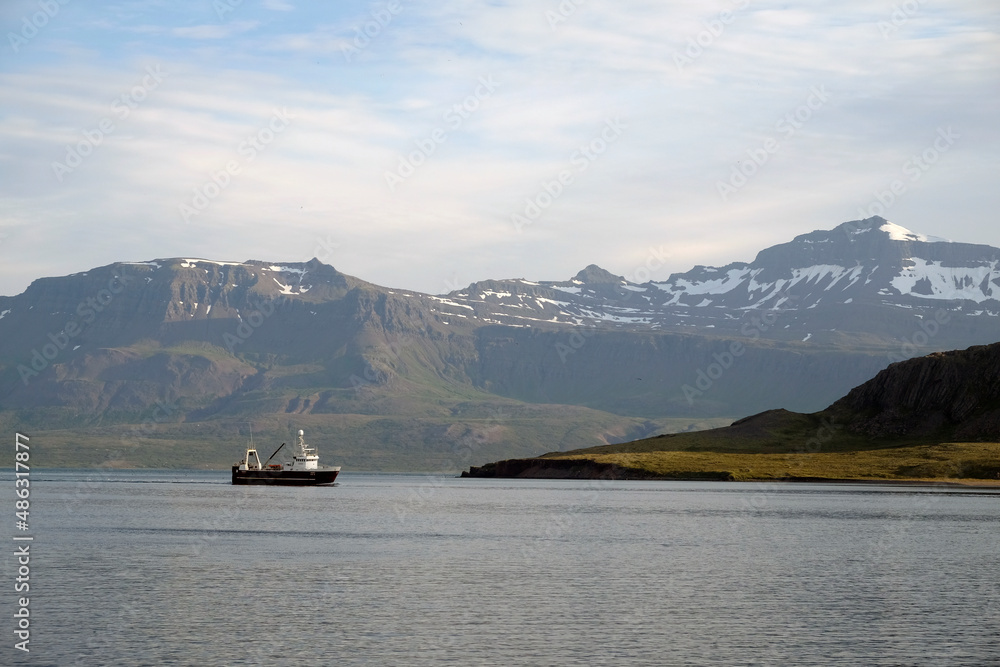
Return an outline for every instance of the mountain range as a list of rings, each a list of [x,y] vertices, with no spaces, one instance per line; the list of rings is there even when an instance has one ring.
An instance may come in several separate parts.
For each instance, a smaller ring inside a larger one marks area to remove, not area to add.
[[[223,261],[183,258],[117,263],[68,276],[36,279],[21,295],[0,298],[0,424],[36,434],[49,443],[50,465],[226,466],[236,456],[252,425],[254,437],[279,442],[305,427],[326,461],[358,469],[457,470],[478,462],[618,442],[659,433],[719,426],[741,416],[779,407],[806,412],[818,410],[894,362],[929,352],[1000,341],[1000,248],[928,238],[876,217],[802,235],[759,252],[755,260],[718,267],[699,266],[661,281],[633,282],[592,265],[564,281],[485,280],[441,296],[383,287],[346,275],[321,262]]]
[[[455,316],[514,326],[532,326],[552,322],[582,326],[606,323],[620,328],[680,331],[714,329],[747,335],[745,312],[778,311],[789,314],[779,326],[760,331],[760,336],[776,340],[798,340],[813,336],[830,341],[851,340],[852,335],[896,339],[899,332],[891,331],[898,322],[911,320],[914,312],[926,319],[942,309],[967,318],[994,318],[1000,315],[1000,250],[989,246],[957,243],[913,233],[878,216],[867,220],[847,222],[830,231],[816,231],[796,237],[793,241],[760,251],[752,263],[735,262],[723,267],[698,266],[685,273],[673,274],[664,282],[633,283],[592,265],[567,282],[532,282],[524,280],[484,281],[448,295],[439,310]],[[880,326],[873,326],[867,315],[879,313]]]

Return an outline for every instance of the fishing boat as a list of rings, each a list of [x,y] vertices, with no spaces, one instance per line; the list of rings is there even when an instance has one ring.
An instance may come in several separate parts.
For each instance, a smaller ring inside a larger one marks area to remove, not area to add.
[[[281,444],[263,464],[260,459],[251,437],[244,459],[232,466],[232,484],[307,485],[333,485],[341,469],[340,466],[319,466],[316,449],[304,443],[304,430],[299,430],[297,445],[290,461],[283,463],[270,463],[286,443]]]

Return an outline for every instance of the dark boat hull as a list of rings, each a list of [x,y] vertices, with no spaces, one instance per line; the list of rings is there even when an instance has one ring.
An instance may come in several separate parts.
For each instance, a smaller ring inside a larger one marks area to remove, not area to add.
[[[236,465],[232,467],[232,485],[282,485],[303,486],[332,485],[339,473],[339,469],[323,469],[303,471],[275,470],[252,470],[240,471]]]

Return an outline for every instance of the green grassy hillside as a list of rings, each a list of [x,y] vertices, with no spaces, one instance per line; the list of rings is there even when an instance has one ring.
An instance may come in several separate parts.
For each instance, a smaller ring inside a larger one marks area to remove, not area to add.
[[[577,453],[548,455],[544,458],[592,461],[640,471],[666,479],[712,479],[738,481],[769,480],[871,480],[952,481],[1000,484],[1000,443],[943,443],[864,450],[807,453],[743,453],[700,451],[664,451],[624,452],[581,455]]]

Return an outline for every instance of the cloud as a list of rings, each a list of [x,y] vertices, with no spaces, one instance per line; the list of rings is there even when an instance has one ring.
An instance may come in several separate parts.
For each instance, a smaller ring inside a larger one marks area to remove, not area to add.
[[[9,235],[0,250],[13,261],[0,266],[0,293],[18,292],[37,275],[66,273],[113,261],[189,254],[307,260],[321,238],[338,241],[337,268],[374,282],[439,292],[455,277],[568,278],[590,262],[627,274],[651,247],[669,246],[672,269],[751,258],[759,248],[850,219],[898,174],[904,161],[924,150],[940,126],[953,126],[962,139],[914,183],[887,216],[920,232],[1000,245],[993,212],[1000,201],[991,180],[1000,154],[1000,41],[996,17],[970,1],[925,8],[884,38],[877,27],[891,10],[851,0],[832,10],[767,2],[670,3],[483,3],[453,0],[426,6],[406,3],[388,20],[379,3],[342,3],[276,12],[286,3],[241,4],[228,22],[215,23],[211,7],[198,14],[153,4],[133,14],[103,14],[82,7],[81,25],[53,23],[15,58],[0,60],[0,232]],[[574,180],[520,233],[510,219],[567,168]],[[781,144],[738,191],[723,201],[717,187],[770,138]],[[52,170],[107,117],[115,127],[62,182]],[[167,76],[124,119],[110,105],[137,87],[150,65],[160,65]],[[178,210],[232,163],[240,167],[205,209],[185,222]],[[581,171],[572,160],[616,117],[628,128]],[[817,85],[830,94],[791,134],[781,128],[783,119],[800,111]],[[286,130],[268,136],[268,122],[276,108],[295,115]],[[251,160],[239,147],[252,138],[269,139]],[[392,190],[385,175],[399,172],[403,161],[414,169]],[[497,82],[494,92],[476,97],[483,78]],[[556,21],[548,13],[570,4],[577,9]],[[734,13],[721,31],[716,23],[726,8]],[[360,50],[351,60],[343,54],[348,45]]]
[[[238,21],[217,25],[209,24],[186,27],[181,27],[170,29],[170,34],[176,37],[200,40],[216,40],[227,39],[239,34],[255,30],[261,23],[257,21]]]

